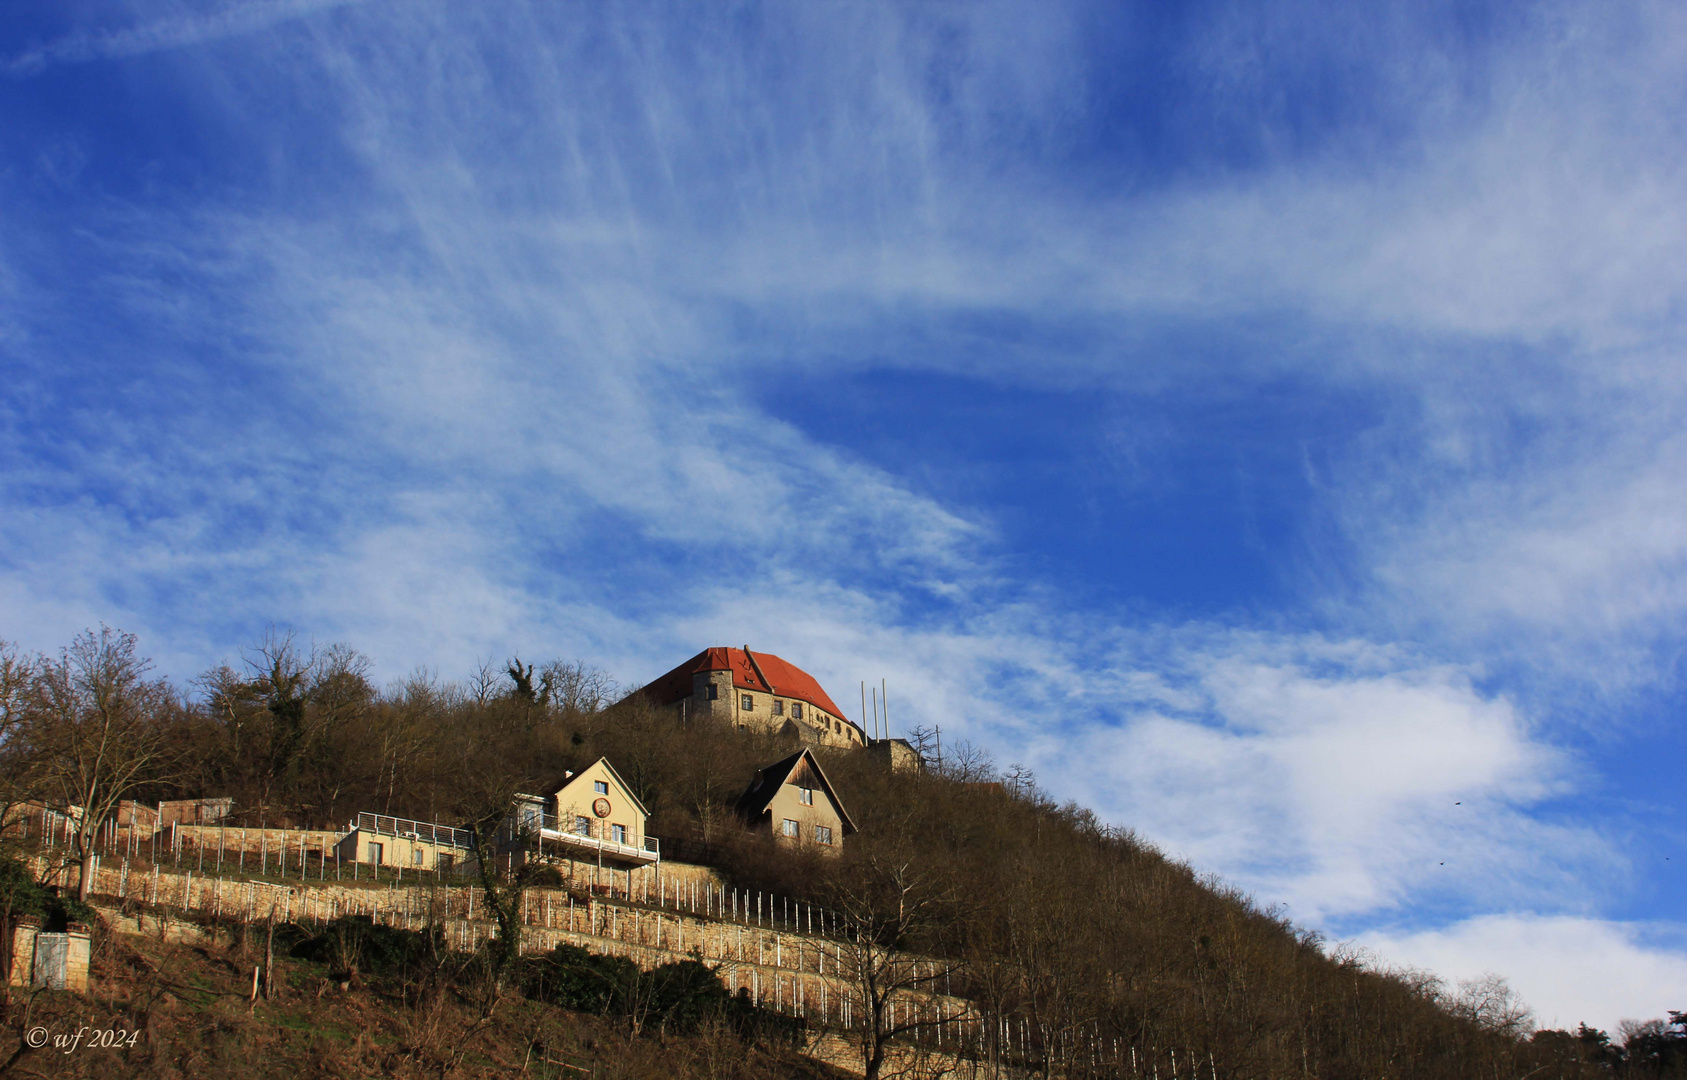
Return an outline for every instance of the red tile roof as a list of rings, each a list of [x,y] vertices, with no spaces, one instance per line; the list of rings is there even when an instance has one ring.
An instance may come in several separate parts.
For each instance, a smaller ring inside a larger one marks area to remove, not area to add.
[[[731,671],[734,687],[804,701],[843,720],[844,714],[812,676],[774,654],[713,646],[649,683],[642,692],[659,705],[669,705],[693,693],[692,676],[697,673],[711,671]]]

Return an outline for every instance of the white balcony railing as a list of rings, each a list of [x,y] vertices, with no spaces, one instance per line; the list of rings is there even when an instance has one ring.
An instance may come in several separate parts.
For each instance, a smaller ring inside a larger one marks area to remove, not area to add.
[[[642,847],[553,828],[547,825],[537,831],[542,845],[558,845],[567,850],[597,855],[621,861],[643,864],[660,862],[660,847],[658,838],[646,836]]]

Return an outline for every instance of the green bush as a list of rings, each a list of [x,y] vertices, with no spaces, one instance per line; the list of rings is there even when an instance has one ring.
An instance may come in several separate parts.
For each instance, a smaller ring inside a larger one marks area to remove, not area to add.
[[[92,926],[96,917],[93,908],[72,896],[64,895],[59,888],[41,885],[21,861],[9,857],[0,857],[0,914],[9,911],[11,916],[29,915],[42,919],[45,931],[62,932],[71,921]]]
[[[732,1002],[731,996],[713,969],[698,960],[687,960],[663,965],[644,975],[652,1014],[659,1019],[659,1026],[670,1032],[692,1033],[710,1019],[728,1013]]]
[[[627,1012],[638,992],[641,974],[636,964],[623,958],[598,955],[577,946],[563,944],[555,947],[550,953],[523,963],[522,986],[528,997],[574,1011],[607,1015],[621,1015]]]
[[[795,1042],[806,1026],[803,1021],[759,1007],[743,990],[735,997],[725,986],[714,969],[695,959],[666,964],[646,973],[625,958],[595,954],[577,946],[563,944],[544,956],[523,961],[522,989],[531,998],[574,1011],[637,1019],[644,1029],[676,1034],[692,1033],[711,1021],[722,1021],[747,1041]]]
[[[291,956],[326,963],[335,977],[346,978],[359,973],[387,975],[427,966],[446,949],[443,933],[440,929],[412,931],[378,924],[366,914],[337,917],[320,931],[295,944],[290,951]]]

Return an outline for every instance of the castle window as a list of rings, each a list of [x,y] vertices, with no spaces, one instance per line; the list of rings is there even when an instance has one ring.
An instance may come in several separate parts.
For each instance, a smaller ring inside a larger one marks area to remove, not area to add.
[[[776,716],[783,715],[784,713],[784,703],[776,698],[772,705],[772,714]]]
[[[596,794],[608,794],[608,786],[606,781],[595,781],[593,787]]]
[[[800,836],[800,827],[798,822],[792,819],[783,819],[782,834],[786,837],[796,838]]]
[[[813,789],[806,787],[799,787],[799,800],[801,804],[813,806]]]
[[[826,845],[832,845],[832,829],[827,826],[821,826],[817,825],[814,830],[816,843]]]
[[[744,693],[741,697],[741,709],[745,711],[749,711],[753,710],[753,695]]]
[[[713,682],[705,685],[705,691],[704,696],[706,700],[718,700],[718,688]]]
[[[792,717],[800,720],[803,716],[803,705],[799,702],[792,702],[791,713]]]

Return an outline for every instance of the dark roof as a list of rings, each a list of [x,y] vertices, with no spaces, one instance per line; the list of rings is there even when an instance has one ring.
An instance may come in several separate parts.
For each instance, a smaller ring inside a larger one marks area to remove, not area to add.
[[[781,786],[789,782],[806,782],[801,785],[817,787],[824,791],[840,818],[845,836],[858,831],[839,798],[811,751],[806,748],[759,771],[738,802],[736,808],[737,813],[752,820],[767,812],[769,805]]]
[[[848,719],[812,676],[774,654],[750,651],[746,648],[711,647],[647,684],[641,691],[657,705],[669,705],[693,694],[692,676],[697,673],[711,671],[731,671],[734,687],[805,701],[840,719]]]

